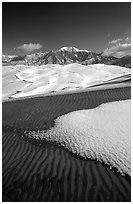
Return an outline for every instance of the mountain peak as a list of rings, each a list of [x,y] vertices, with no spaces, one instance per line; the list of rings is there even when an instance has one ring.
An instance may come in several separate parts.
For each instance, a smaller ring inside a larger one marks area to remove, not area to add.
[[[81,50],[75,47],[63,47],[61,48],[57,51],[62,51],[75,52],[80,52],[84,51],[85,52],[90,52],[87,50]]]

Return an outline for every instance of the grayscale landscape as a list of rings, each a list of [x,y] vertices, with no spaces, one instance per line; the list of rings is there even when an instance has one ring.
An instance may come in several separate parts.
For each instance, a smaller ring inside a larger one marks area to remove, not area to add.
[[[2,77],[2,202],[101,202],[131,202],[131,30],[130,14],[131,4],[126,2],[86,3],[64,3],[60,2],[52,3],[8,3],[2,3],[3,17],[2,21],[3,23]],[[25,10],[25,15],[24,17],[21,10]],[[115,15],[110,18],[111,11]],[[16,14],[20,17],[16,20]],[[33,13],[28,12],[30,8]],[[33,25],[37,27],[35,31]]]

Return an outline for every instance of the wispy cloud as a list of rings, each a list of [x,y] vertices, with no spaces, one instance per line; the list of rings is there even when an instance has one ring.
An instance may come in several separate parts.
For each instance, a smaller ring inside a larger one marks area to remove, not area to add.
[[[115,44],[123,40],[122,38],[118,38],[118,39],[110,41],[109,44]]]
[[[16,48],[15,49],[24,51],[29,52],[31,52],[35,50],[41,49],[43,46],[40,44],[28,43],[30,44],[24,44],[20,46],[19,46]]]
[[[120,37],[116,39],[116,38],[113,39],[108,42],[108,48],[105,49],[103,53],[104,56],[111,56],[111,55],[119,58],[127,55],[131,55],[131,41],[130,32],[129,35],[125,34],[124,33],[123,37]]]
[[[111,55],[119,58],[127,55],[131,55],[131,43],[126,43],[120,44],[120,43],[112,47],[106,49],[103,54],[105,56],[110,56]]]

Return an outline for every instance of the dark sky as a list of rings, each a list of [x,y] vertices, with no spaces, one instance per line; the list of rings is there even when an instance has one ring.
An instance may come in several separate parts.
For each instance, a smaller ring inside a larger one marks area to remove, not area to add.
[[[39,43],[44,47],[40,51],[56,50],[64,46],[74,46],[80,49],[85,49],[97,52],[100,52],[106,49],[109,41],[119,38],[123,38],[127,35],[130,35],[131,19],[131,7],[130,3],[119,2],[119,3],[114,2],[110,3],[95,3],[97,2],[91,3],[90,2],[84,3],[76,2],[78,3],[51,3],[53,2],[48,3],[44,2],[40,3],[8,3],[4,2],[2,5],[2,28],[3,54],[12,54],[16,52],[15,48],[24,44],[25,43]]]

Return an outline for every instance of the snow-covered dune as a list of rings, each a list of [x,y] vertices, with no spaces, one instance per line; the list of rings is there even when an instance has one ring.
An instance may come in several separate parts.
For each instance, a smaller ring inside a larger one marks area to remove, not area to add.
[[[44,94],[66,90],[73,90],[81,88],[85,88],[89,87],[98,83],[102,83],[113,78],[132,73],[131,70],[126,68],[112,65],[106,65],[100,64],[90,65],[86,66],[74,63],[76,64],[62,65],[54,65],[56,64],[37,66],[26,66],[22,65],[12,66],[4,66],[2,73],[3,95],[3,99],[7,99],[9,97],[13,97],[15,98],[39,94]]]

